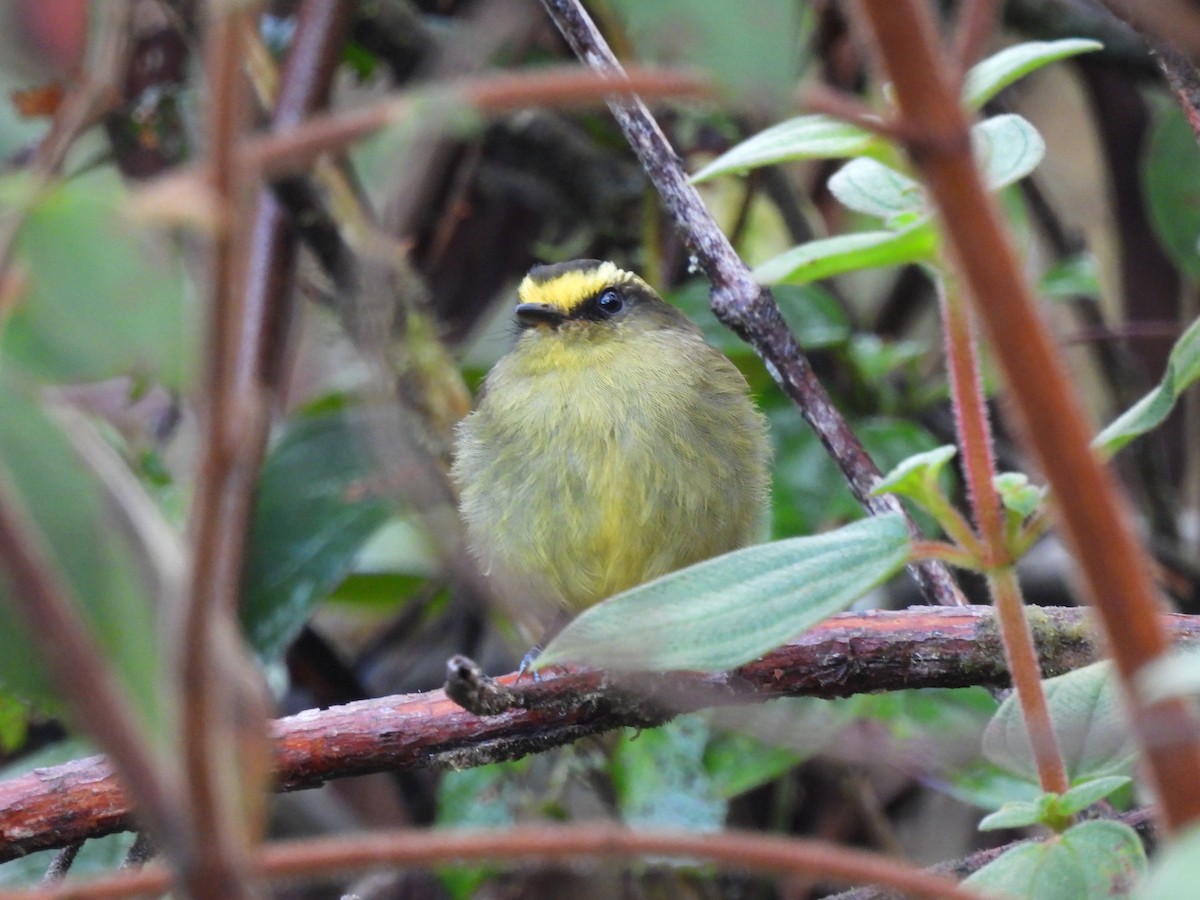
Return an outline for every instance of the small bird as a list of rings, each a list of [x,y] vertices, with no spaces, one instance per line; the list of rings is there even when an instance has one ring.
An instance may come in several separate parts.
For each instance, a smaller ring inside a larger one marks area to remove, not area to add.
[[[534,268],[520,284],[515,314],[520,333],[515,347],[488,373],[477,409],[459,424],[452,475],[459,489],[469,546],[506,603],[524,624],[545,627],[563,610],[573,614],[614,594],[693,563],[752,543],[762,535],[767,513],[770,453],[765,418],[753,405],[745,378],[723,354],[705,343],[697,326],[660,298],[644,280],[610,262],[579,260]]]

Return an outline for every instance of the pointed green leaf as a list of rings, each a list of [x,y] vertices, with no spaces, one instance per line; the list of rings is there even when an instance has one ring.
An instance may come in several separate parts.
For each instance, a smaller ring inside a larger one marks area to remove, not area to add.
[[[1033,514],[1040,506],[1045,492],[1044,488],[1029,484],[1028,476],[1023,473],[1013,472],[1005,472],[994,477],[994,484],[1004,507],[1024,518]]]
[[[1196,319],[1176,343],[1168,360],[1167,369],[1160,383],[1100,432],[1093,441],[1093,446],[1107,454],[1113,454],[1135,438],[1155,428],[1167,418],[1182,392],[1200,377],[1200,319]]]
[[[1037,290],[1040,296],[1052,299],[1067,299],[1075,297],[1100,297],[1099,270],[1096,258],[1092,253],[1084,252],[1068,258],[1050,267],[1038,281]]]
[[[891,167],[868,157],[858,157],[846,163],[828,181],[828,188],[842,204],[850,209],[881,218],[888,222],[908,213],[922,213],[925,206],[924,192],[917,181]]]
[[[1041,810],[1038,804],[1026,801],[1012,801],[1002,805],[999,810],[984,817],[978,825],[978,830],[985,831],[1027,827],[1039,822],[1041,815]]]
[[[998,190],[1019,180],[1032,172],[1041,161],[1045,153],[1045,142],[1035,127],[1027,120],[1015,114],[1006,114],[990,118],[972,127],[971,134],[975,155],[990,190]]]
[[[936,486],[940,474],[946,465],[957,453],[957,448],[952,445],[942,445],[934,449],[913,455],[903,461],[884,476],[881,480],[870,492],[874,495],[892,493],[910,497],[918,501],[924,501],[930,485]]]
[[[1136,754],[1108,663],[1098,663],[1044,681],[1046,699],[1067,770],[1071,780],[1126,773]],[[1024,720],[1014,694],[1006,699],[985,731],[982,750],[987,758],[1009,771],[1036,782],[1037,774]]]
[[[384,523],[389,510],[386,500],[361,488],[374,469],[362,443],[366,427],[355,411],[339,410],[293,421],[282,439],[271,449],[262,470],[251,527],[240,615],[250,645],[265,659],[277,657],[297,635],[314,607],[348,572],[364,542]]]
[[[825,115],[806,115],[788,120],[767,129],[736,145],[703,168],[690,178],[693,183],[700,183],[721,175],[733,173],[741,174],[758,167],[803,159],[832,158],[844,158],[866,153],[877,141],[868,131]]]
[[[1097,41],[1082,39],[1064,39],[1053,41],[1038,41],[1022,43],[1005,49],[983,60],[971,68],[964,81],[963,92],[963,102],[969,109],[980,109],[989,100],[1006,87],[1028,74],[1050,63],[1084,53],[1102,49],[1103,45]]]
[[[1175,104],[1163,104],[1159,109],[1141,161],[1142,191],[1151,222],[1160,244],[1170,258],[1193,283],[1200,281],[1200,180],[1189,176],[1200,168],[1200,152],[1192,126],[1181,108]]]
[[[1132,782],[1130,776],[1104,776],[1086,781],[1073,787],[1060,797],[1058,803],[1058,811],[1064,815],[1073,815],[1084,810]]]
[[[852,270],[925,261],[932,257],[936,248],[936,234],[928,221],[920,221],[900,231],[874,231],[843,235],[812,241],[798,246],[758,266],[754,271],[754,277],[762,284],[790,283],[797,284],[823,279]]]
[[[552,640],[537,661],[537,668],[563,660],[625,670],[723,670],[751,661],[843,609],[902,567],[909,555],[909,535],[903,519],[898,514],[867,518],[827,533],[749,547],[701,563],[625,592],[585,611]]]

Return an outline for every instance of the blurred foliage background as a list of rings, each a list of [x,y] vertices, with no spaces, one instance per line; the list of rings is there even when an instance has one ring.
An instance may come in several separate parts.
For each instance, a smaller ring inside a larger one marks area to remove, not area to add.
[[[283,713],[440,686],[448,656],[466,652],[494,673],[512,670],[524,650],[463,553],[444,470],[453,426],[488,367],[509,347],[515,283],[532,264],[584,257],[611,259],[646,276],[744,370],[771,422],[775,451],[773,537],[814,534],[862,515],[823,449],[747,347],[720,326],[656,197],[606,110],[557,112],[534,106],[509,115],[459,117],[440,130],[400,121],[298,180],[298,209],[317,210],[334,235],[309,233],[290,288],[295,314],[279,341],[283,379],[253,513],[239,615]],[[102,2],[16,0],[0,5],[0,205],[16,231],[1,288],[0,458],[153,734],[161,725],[158,577],[179,567],[196,469],[195,397],[207,276],[195,209],[151,194],[153,182],[198,160],[203,147],[202,13],[186,0],[131,3],[129,59],[115,107],[65,151],[61,185],[41,193],[26,169],[62,100],[94,71]],[[683,718],[665,728],[472,771],[377,774],[274,799],[272,832],[287,835],[350,831],[389,824],[502,825],[520,821],[605,816],[636,824],[706,829],[737,825],[874,847],[926,865],[1013,836],[974,830],[979,813],[1033,789],[979,755],[980,736],[998,701],[982,688],[798,701]],[[1200,163],[1195,137],[1141,37],[1090,1],[1007,2],[991,51],[1020,40],[1095,37],[1105,49],[1044,69],[991,100],[987,112],[1019,112],[1040,130],[1048,151],[1035,175],[1002,193],[1012,232],[1097,422],[1107,421],[1158,382],[1172,345],[1197,312]],[[655,112],[692,173],[747,136],[799,112],[803,89],[817,83],[855,92],[866,86],[868,60],[839,3],[756,0],[743,4],[598,0],[589,6],[624,59],[703,68],[720,88],[716,100],[658,104]],[[933,292],[922,267],[906,264],[775,291],[820,377],[882,469],[954,438]],[[335,83],[335,110],[433,80],[566,63],[571,57],[537,3],[379,0],[358,5]],[[1187,613],[1199,606],[1197,418],[1190,402],[1118,461],[1173,600]],[[808,160],[703,183],[704,200],[752,267],[807,239],[858,229],[861,219],[834,202],[826,183],[840,163]],[[0,605],[0,776],[90,752],[67,723],[25,636]],[[776,896],[762,883],[697,867],[652,866],[590,886],[598,896]],[[462,868],[395,877],[371,896],[546,896],[580,884]],[[1073,605],[1064,551],[1048,539],[1022,570],[1031,603]],[[267,60],[287,52],[295,3],[268,2],[259,30]],[[131,836],[88,842],[78,870],[115,864]],[[919,599],[903,577],[863,604],[899,608]],[[45,858],[0,865],[0,885],[41,877]],[[998,415],[1000,469],[1028,470]],[[352,285],[336,263],[346,246],[363,263]],[[286,895],[333,896],[328,887]]]

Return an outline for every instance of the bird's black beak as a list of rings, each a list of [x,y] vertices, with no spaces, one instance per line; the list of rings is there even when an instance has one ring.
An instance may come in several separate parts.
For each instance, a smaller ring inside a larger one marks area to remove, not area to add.
[[[522,328],[527,328],[542,325],[554,328],[563,322],[566,318],[565,314],[557,308],[547,304],[537,303],[520,303],[515,309],[518,325]]]

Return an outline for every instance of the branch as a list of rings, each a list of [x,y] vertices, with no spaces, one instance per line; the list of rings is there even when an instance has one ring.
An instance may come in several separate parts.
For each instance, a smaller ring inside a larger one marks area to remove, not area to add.
[[[799,409],[838,466],[858,502],[872,515],[903,513],[914,538],[920,537],[917,527],[893,495],[875,496],[871,493],[881,474],[817,378],[769,291],[757,283],[711,216],[695,188],[689,183],[677,156],[646,106],[636,96],[628,100],[609,100],[609,107],[650,180],[654,183],[688,250],[712,286],[711,306],[718,319],[751,345],[764,362],[770,374]],[[543,5],[580,60],[604,77],[624,79],[624,70],[578,0],[543,0]],[[965,602],[943,564],[929,560],[912,564],[908,569],[931,601],[945,605],[961,605]]]
[[[324,710],[311,710],[274,722],[275,789],[289,791],[312,788],[333,779],[381,771],[470,767],[520,757],[624,726],[645,727],[668,720],[673,714],[717,706],[756,703],[788,696],[843,697],[865,692],[935,687],[1008,686],[1009,680],[991,607],[915,607],[910,610],[839,615],[757,661],[730,672],[656,674],[637,683],[609,681],[601,672],[580,670],[546,673],[541,681],[514,686],[515,674],[497,680],[499,690],[510,697],[508,708],[499,715],[479,717],[462,709],[440,690],[360,701]],[[0,782],[0,863],[28,853],[131,828],[131,809],[105,758],[91,757]],[[1049,677],[1090,663],[1100,655],[1084,609],[1039,608],[1029,612],[1043,670]],[[1200,645],[1200,618],[1172,615],[1161,619],[1178,642]]]
[[[709,833],[632,830],[615,824],[573,825],[561,824],[516,827],[501,831],[405,830],[274,844],[258,853],[257,873],[268,878],[324,877],[357,869],[401,866],[425,868],[440,863],[460,861],[490,861],[507,865],[529,860],[574,862],[583,859],[614,860],[662,856],[710,860],[728,868],[771,874],[779,878],[818,878],[851,883],[872,882],[903,891],[907,896],[976,900],[979,894],[959,887],[951,879],[866,851],[848,849],[822,842],[744,831]],[[45,890],[10,893],[11,900],[44,900],[53,896],[92,900],[159,894],[169,886],[165,868],[155,864],[135,873],[123,873]]]

